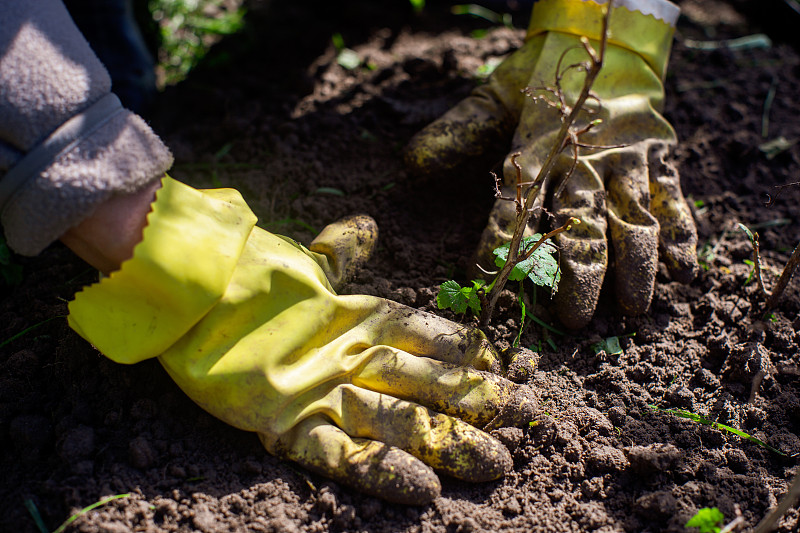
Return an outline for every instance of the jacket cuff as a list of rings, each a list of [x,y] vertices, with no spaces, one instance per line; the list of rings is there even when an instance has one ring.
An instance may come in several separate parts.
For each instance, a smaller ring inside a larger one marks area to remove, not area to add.
[[[68,230],[90,215],[102,203],[115,194],[128,194],[138,191],[162,176],[172,164],[173,158],[168,149],[142,118],[125,109],[120,109],[85,135],[77,138],[29,176],[10,193],[0,218],[9,246],[21,255],[36,255]]]
[[[165,176],[153,202],[141,242],[135,246],[132,258],[124,262],[119,269],[97,283],[83,289],[69,305],[68,320],[70,327],[114,362],[129,364],[159,356],[183,336],[212,309],[225,292],[257,218],[237,191],[223,189],[209,195]]]

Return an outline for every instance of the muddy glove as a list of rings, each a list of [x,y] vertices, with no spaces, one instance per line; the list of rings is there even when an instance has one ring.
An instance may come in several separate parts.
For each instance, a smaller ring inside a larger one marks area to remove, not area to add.
[[[696,228],[682,194],[676,169],[666,159],[668,149],[677,142],[673,129],[660,113],[664,94],[662,83],[679,8],[664,0],[627,0],[616,3],[610,19],[610,36],[604,65],[592,88],[599,100],[588,100],[595,113],[582,113],[578,119],[578,127],[598,118],[604,122],[579,138],[583,143],[607,148],[583,149],[573,175],[564,183],[564,177],[573,162],[571,149],[565,149],[540,194],[538,205],[552,209],[554,226],[562,226],[572,215],[583,222],[556,237],[563,273],[555,303],[561,322],[574,329],[586,325],[593,315],[608,263],[607,234],[612,244],[615,260],[617,300],[623,312],[634,315],[646,312],[651,301],[659,254],[676,281],[689,282],[696,272]],[[559,58],[564,66],[588,60],[579,36],[587,36],[598,50],[603,16],[600,5],[592,0],[542,0],[535,3],[525,44],[498,67],[488,82],[412,139],[405,154],[408,165],[419,172],[436,174],[454,166],[461,159],[501,140],[512,138],[509,154],[520,152],[521,181],[533,181],[544,162],[562,122],[557,109],[527,97],[521,90],[527,87],[554,87]],[[491,250],[512,238],[516,210],[512,202],[497,200],[478,247],[475,260],[486,270],[495,270]],[[574,103],[583,85],[584,73],[571,68],[560,82],[568,105]],[[517,174],[508,154],[504,164],[505,196],[512,197]],[[538,96],[553,96],[540,90],[533,93]],[[563,193],[553,194],[563,184]]]
[[[156,356],[175,382],[203,409],[235,427],[257,433],[267,451],[370,494],[396,502],[422,504],[438,496],[441,484],[434,470],[471,482],[498,479],[511,465],[510,453],[500,442],[474,426],[494,428],[505,421],[524,423],[534,403],[529,391],[485,370],[498,366],[496,355],[483,334],[432,315],[373,296],[336,296],[325,273],[348,271],[349,258],[372,246],[376,228],[368,217],[323,231],[312,246],[318,253],[254,226],[255,217],[237,192],[227,189],[200,192],[166,177],[133,257],[109,277],[79,293],[70,306],[69,325],[112,360],[129,364]]]

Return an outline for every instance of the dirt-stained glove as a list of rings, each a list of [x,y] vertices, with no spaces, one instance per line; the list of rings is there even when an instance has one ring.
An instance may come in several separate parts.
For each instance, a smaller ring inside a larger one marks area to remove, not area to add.
[[[600,117],[604,122],[579,138],[583,143],[607,148],[583,149],[573,175],[567,180],[560,195],[552,194],[559,188],[573,161],[571,149],[565,150],[540,194],[539,205],[552,209],[555,226],[561,226],[573,215],[583,222],[556,237],[563,273],[555,303],[560,320],[568,327],[580,328],[591,320],[608,265],[607,231],[614,249],[617,300],[624,313],[634,315],[647,311],[653,292],[659,252],[674,279],[688,283],[696,272],[696,228],[680,188],[678,172],[665,156],[676,140],[674,130],[659,112],[664,96],[663,84],[678,8],[666,0],[624,0],[616,2],[610,20],[610,35],[604,65],[592,88],[599,102],[588,100],[598,113],[579,115],[579,125]],[[485,147],[512,136],[510,155],[518,151],[522,182],[530,182],[542,167],[562,122],[558,109],[532,100],[520,91],[527,87],[554,87],[559,59],[563,67],[588,60],[579,37],[588,36],[596,50],[602,29],[602,6],[593,0],[541,0],[535,3],[525,44],[498,67],[488,82],[412,139],[405,154],[408,166],[425,174],[441,172],[456,165],[465,156],[482,153]],[[513,202],[497,200],[477,250],[476,258],[483,268],[494,271],[491,250],[512,237],[516,214]],[[571,68],[560,82],[568,104],[574,103],[583,85],[584,73]],[[512,197],[517,174],[509,155],[505,160],[503,174],[508,196]],[[537,96],[551,96],[544,91],[533,91]]]
[[[335,294],[325,272],[337,279],[351,267],[350,256],[364,256],[376,237],[373,220],[364,216],[324,230],[312,246],[317,252],[253,226],[256,218],[235,190],[199,191],[165,177],[135,255],[116,272],[79,293],[70,305],[69,325],[115,362],[133,363],[156,356],[175,382],[203,409],[235,427],[257,433],[268,451],[340,482],[393,502],[423,504],[438,496],[441,486],[435,470],[463,480],[478,482],[500,478],[511,465],[510,453],[499,441],[474,426],[490,430],[506,422],[515,424],[529,421],[535,402],[530,389],[514,384],[487,370],[499,367],[496,353],[482,334],[439,317],[372,296]]]

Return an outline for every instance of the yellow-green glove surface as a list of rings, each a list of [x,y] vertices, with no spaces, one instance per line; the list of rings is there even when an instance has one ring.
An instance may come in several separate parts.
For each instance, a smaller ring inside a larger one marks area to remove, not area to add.
[[[574,215],[583,222],[557,237],[563,273],[555,303],[561,321],[570,328],[581,328],[592,318],[609,261],[607,233],[614,248],[617,300],[625,314],[645,313],[651,302],[659,253],[676,281],[689,282],[697,268],[695,225],[681,191],[677,171],[666,159],[668,148],[676,142],[675,132],[660,113],[664,94],[662,82],[675,27],[656,17],[617,6],[611,14],[609,43],[603,67],[593,87],[601,106],[598,114],[579,116],[579,124],[602,117],[603,123],[580,138],[583,143],[600,146],[626,145],[622,148],[585,150],[561,195],[545,203],[561,183],[572,162],[572,150],[565,150],[541,193],[539,204],[551,209],[557,227]],[[526,87],[554,87],[558,59],[566,52],[562,66],[588,60],[579,39],[586,35],[597,50],[602,24],[602,6],[591,0],[541,0],[535,3],[526,43],[499,66],[487,83],[413,138],[405,151],[409,167],[426,174],[446,171],[469,154],[479,154],[500,139],[511,139],[510,153],[521,152],[522,181],[532,181],[543,164],[561,125],[559,111],[541,102],[536,103],[520,92]],[[497,200],[477,250],[477,261],[487,270],[494,270],[491,251],[501,243],[510,241],[516,216],[513,203]],[[561,81],[568,104],[574,103],[583,85],[584,73],[571,69]],[[503,170],[505,185],[512,191],[516,181],[516,171],[507,155]],[[678,8],[662,0],[648,0],[645,4],[659,5],[667,11]]]
[[[336,296],[320,263],[329,267],[329,274],[348,269],[335,250],[349,254],[375,237],[368,225],[350,224],[344,233],[329,226],[313,243],[319,254],[254,226],[255,218],[238,193],[231,190],[198,191],[165,177],[135,256],[109,277],[79,293],[70,306],[69,325],[111,359],[126,364],[157,356],[174,381],[205,410],[236,427],[257,433],[267,450],[336,480],[382,498],[403,503],[426,503],[440,494],[440,483],[434,470],[471,482],[498,479],[511,465],[510,453],[499,441],[473,426],[494,428],[505,421],[520,423],[531,413],[535,401],[530,392],[486,370],[498,365],[496,354],[482,334],[429,314],[372,296]]]

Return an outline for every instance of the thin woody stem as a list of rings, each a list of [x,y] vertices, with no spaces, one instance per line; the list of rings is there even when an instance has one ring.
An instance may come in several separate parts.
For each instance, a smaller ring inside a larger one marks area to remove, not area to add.
[[[563,225],[545,234],[530,248],[525,250],[519,258],[519,262],[522,262],[530,258],[541,245],[549,239],[562,232],[567,231],[575,224],[580,224],[580,220],[574,217],[570,217],[570,219]]]
[[[607,46],[609,22],[615,0],[610,0],[605,9],[599,51],[594,50],[586,37],[581,37],[581,42],[590,59],[587,67],[583,87],[574,105],[562,119],[561,127],[544,163],[527,192],[523,210],[518,210],[515,230],[512,238],[506,263],[501,269],[487,298],[487,305],[483,305],[480,320],[480,327],[485,328],[491,319],[498,299],[515,266],[520,262],[519,254],[521,242],[535,203],[543,183],[553,168],[570,135],[570,129],[591,93],[591,88],[602,67]],[[557,96],[563,102],[563,93],[560,89],[560,80],[561,72],[556,72]],[[564,106],[562,113],[567,110]]]
[[[781,275],[766,304],[767,312],[777,306],[779,300],[786,287],[800,264],[800,244],[798,244],[789,260],[786,264]]]
[[[758,233],[754,233],[752,242],[753,250],[754,274],[757,280],[758,285],[763,294],[768,297],[771,297],[771,294],[764,284],[762,273],[760,252],[759,237]]]

